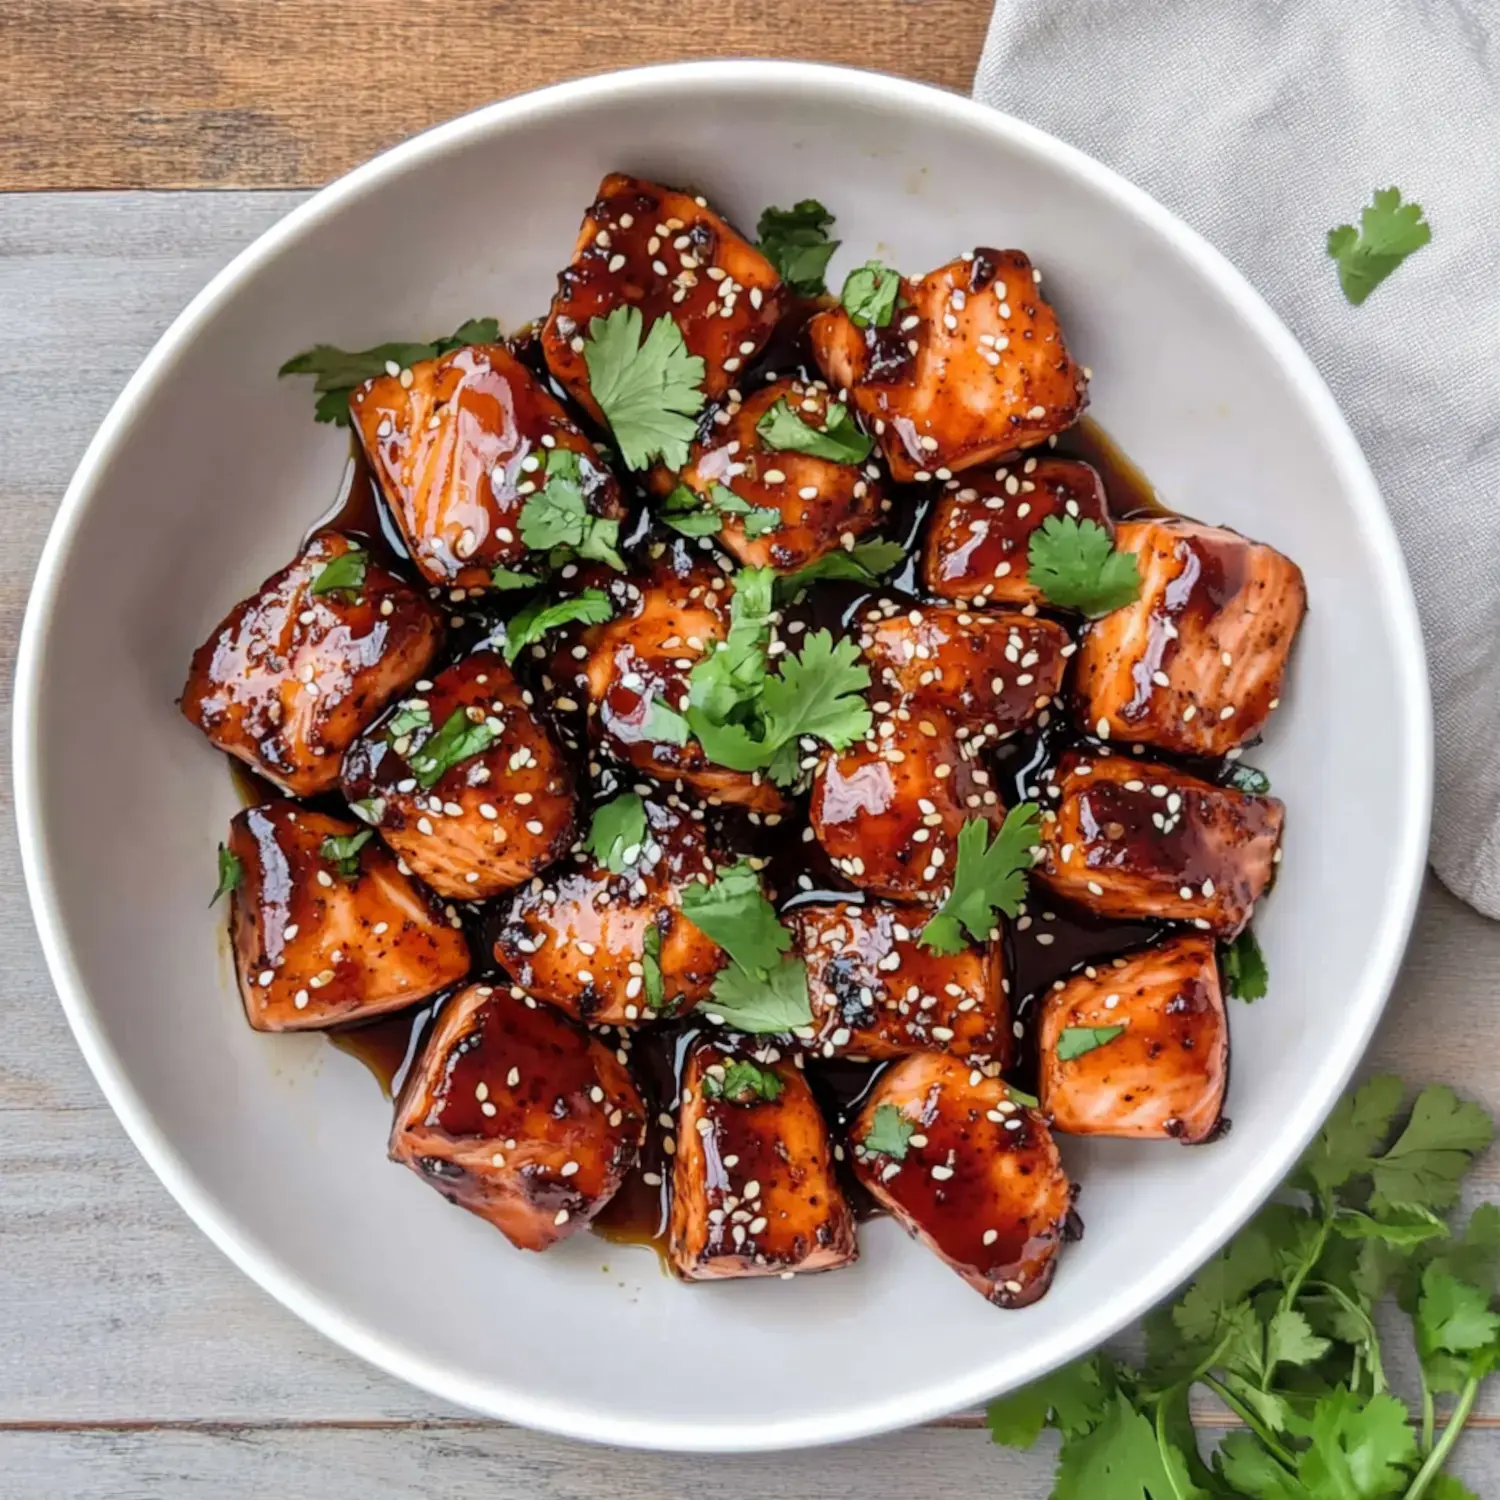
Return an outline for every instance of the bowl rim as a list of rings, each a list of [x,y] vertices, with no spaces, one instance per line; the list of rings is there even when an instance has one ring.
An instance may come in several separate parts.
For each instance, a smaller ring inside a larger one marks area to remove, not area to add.
[[[1193,230],[1143,191],[1083,152],[1008,114],[933,86],[844,66],[756,59],[731,59],[634,68],[567,81],[481,107],[394,146],[313,194],[236,255],[179,313],[128,381],[84,452],[49,531],[29,597],[18,650],[13,745],[17,824],[26,888],[48,968],[77,1045],[130,1139],[181,1207],[243,1272],[308,1324],[363,1359],[434,1396],[503,1420],[573,1438],[629,1447],[690,1452],[768,1451],[857,1439],[943,1416],[1029,1382],[1096,1347],[1185,1281],[1275,1190],[1336,1101],[1363,1055],[1390,994],[1412,925],[1425,867],[1433,781],[1431,707],[1418,614],[1397,538],[1359,444],[1307,354],[1240,272]],[[67,940],[41,804],[39,722],[46,687],[41,673],[59,589],[81,524],[149,389],[174,366],[204,324],[246,279],[326,218],[409,171],[480,138],[610,99],[634,99],[687,83],[738,92],[799,88],[923,117],[938,125],[986,132],[1072,177],[1163,236],[1224,297],[1276,359],[1328,446],[1358,519],[1373,541],[1377,582],[1393,613],[1398,698],[1412,707],[1395,729],[1411,773],[1389,815],[1398,820],[1402,839],[1390,875],[1386,914],[1357,989],[1359,1020],[1323,1063],[1299,1107],[1288,1115],[1275,1145],[1129,1296],[1107,1294],[1059,1336],[998,1352],[995,1360],[942,1381],[836,1413],[739,1425],[675,1419],[609,1417],[455,1373],[326,1304],[315,1289],[258,1243],[187,1167],[137,1091],[101,1028]]]

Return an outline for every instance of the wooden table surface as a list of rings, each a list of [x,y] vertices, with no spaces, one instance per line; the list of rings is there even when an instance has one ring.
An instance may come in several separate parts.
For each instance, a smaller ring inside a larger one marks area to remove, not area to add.
[[[975,1414],[875,1441],[779,1458],[681,1459],[590,1449],[469,1417],[377,1373],[313,1334],[232,1268],[193,1227],[139,1159],[94,1086],[57,1008],[28,916],[15,844],[8,769],[11,665],[31,575],[58,500],[90,434],[149,345],[216,268],[317,184],[412,131],[502,95],[603,67],[690,57],[761,54],[861,63],[966,90],[983,37],[989,0],[685,0],[451,1],[436,7],[371,0],[352,8],[295,0],[0,0],[0,305],[7,358],[0,367],[0,652],[3,783],[0,808],[0,1495],[10,1500],[233,1496],[583,1500],[599,1497],[908,1497],[917,1492],[1040,1500],[1049,1493],[1050,1449],[1022,1456],[991,1448]],[[1418,1081],[1445,1081],[1500,1111],[1500,929],[1430,885],[1406,968],[1370,1061]],[[1500,1395],[1492,1388],[1457,1468],[1480,1496],[1500,1495]],[[1500,1165],[1492,1156],[1477,1175],[1471,1198],[1495,1196]]]

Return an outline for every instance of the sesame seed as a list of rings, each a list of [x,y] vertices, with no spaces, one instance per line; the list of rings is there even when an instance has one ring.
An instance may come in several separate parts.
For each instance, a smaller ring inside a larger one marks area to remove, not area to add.
[[[555,1225],[560,1226],[568,1222],[570,1215],[569,1209],[563,1208],[558,1210],[554,1220]]]

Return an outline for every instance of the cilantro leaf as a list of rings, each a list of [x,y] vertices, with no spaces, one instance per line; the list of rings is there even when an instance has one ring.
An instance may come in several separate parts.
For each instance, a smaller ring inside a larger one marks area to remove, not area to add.
[[[746,1106],[761,1102],[774,1102],[781,1096],[785,1086],[780,1076],[771,1069],[762,1067],[753,1061],[736,1059],[727,1064],[722,1078],[710,1071],[702,1078],[702,1091],[705,1098],[712,1100],[722,1099],[732,1104]]]
[[[872,1114],[870,1126],[859,1144],[866,1153],[883,1155],[897,1161],[904,1160],[908,1152],[910,1140],[917,1130],[916,1122],[907,1118],[896,1105],[882,1103]]]
[[[1059,1033],[1055,1054],[1058,1061],[1069,1061],[1085,1055],[1112,1041],[1125,1032],[1127,1026],[1120,1024],[1104,1027],[1066,1027]]]
[[[562,547],[587,560],[600,561],[621,572],[626,567],[618,552],[620,521],[596,516],[589,511],[585,497],[580,456],[570,449],[556,448],[548,450],[543,488],[528,496],[520,515],[519,528],[522,541],[531,550],[543,552]]]
[[[1461,1235],[1450,1242],[1432,1262],[1459,1278],[1493,1293],[1500,1281],[1500,1206],[1488,1201],[1476,1207]]]
[[[1461,1280],[1441,1267],[1429,1265],[1423,1272],[1415,1319],[1418,1352],[1425,1363],[1441,1352],[1461,1354],[1484,1348],[1500,1337],[1500,1315],[1490,1310],[1488,1293]]]
[[[811,1024],[812,1018],[805,963],[797,958],[788,955],[768,971],[752,971],[733,961],[715,977],[711,998],[700,1008],[709,1020],[748,1033],[789,1032]]]
[[[714,883],[693,882],[683,889],[679,903],[683,916],[723,950],[735,962],[752,971],[772,970],[792,944],[791,936],[762,892],[759,875],[750,861],[742,859],[718,872]]]
[[[1315,1404],[1309,1426],[1310,1447],[1299,1457],[1298,1476],[1315,1495],[1337,1500],[1380,1500],[1402,1494],[1409,1476],[1408,1467],[1418,1455],[1406,1408],[1396,1397],[1386,1394],[1365,1399],[1341,1388]]]
[[[335,594],[354,595],[364,585],[368,561],[367,555],[361,548],[353,547],[330,560],[320,571],[310,586],[310,594],[317,596]]]
[[[596,808],[585,847],[596,859],[613,873],[621,874],[638,859],[647,838],[648,828],[644,802],[637,793],[624,793]]]
[[[507,661],[513,663],[527,646],[539,641],[551,630],[568,623],[600,624],[613,617],[613,608],[607,595],[601,589],[589,588],[576,595],[549,603],[544,600],[535,601],[518,612],[506,625],[503,652]]]
[[[1304,1156],[1296,1175],[1326,1194],[1367,1169],[1369,1158],[1387,1138],[1402,1101],[1403,1085],[1398,1077],[1377,1074],[1339,1102]]]
[[[1203,1495],[1189,1476],[1186,1458],[1174,1444],[1161,1440],[1154,1425],[1132,1403],[1123,1391],[1117,1391],[1106,1405],[1100,1423],[1085,1435],[1063,1440],[1053,1500],[1158,1500],[1186,1500]]]
[[[668,315],[656,318],[642,339],[643,315],[638,307],[622,304],[603,318],[591,319],[584,350],[592,396],[604,414],[626,466],[640,471],[658,459],[674,470],[683,467],[696,431],[695,419],[707,399],[701,387],[706,373],[703,358],[689,353],[679,327]]]
[[[876,582],[906,557],[905,550],[898,542],[875,540],[859,543],[850,551],[841,549],[829,553],[796,572],[778,578],[776,584],[777,598],[783,600],[791,600],[817,581],[846,579],[861,582]]]
[[[847,407],[837,402],[828,403],[821,429],[810,424],[781,397],[757,423],[756,431],[765,446],[775,451],[792,451],[844,464],[858,464],[867,459],[873,448],[873,440],[859,429]]]
[[[429,790],[450,770],[459,764],[484,752],[500,736],[499,722],[488,717],[478,722],[471,721],[466,710],[460,707],[454,711],[437,731],[426,738],[419,748],[408,755],[408,763],[414,777],[422,789]]]
[[[1236,1495],[1244,1495],[1256,1500],[1309,1500],[1308,1493],[1250,1432],[1234,1431],[1223,1439],[1215,1456],[1215,1468],[1220,1477],[1232,1485]]]
[[[1236,762],[1231,769],[1227,779],[1227,784],[1237,790],[1254,795],[1265,795],[1271,791],[1271,782],[1265,774],[1257,768]]]
[[[1351,1208],[1340,1209],[1332,1224],[1333,1231],[1345,1239],[1378,1241],[1393,1247],[1405,1248],[1446,1236],[1447,1230],[1443,1220],[1428,1210],[1414,1207],[1397,1207],[1378,1218]]]
[[[1099,618],[1134,601],[1139,596],[1140,578],[1135,554],[1115,550],[1110,534],[1094,520],[1052,514],[1030,535],[1028,581],[1045,595],[1049,603],[1061,608],[1079,610],[1090,618]]]
[[[539,575],[511,569],[502,565],[497,565],[493,570],[491,576],[491,587],[500,591],[511,591],[529,588],[542,582]]]
[[[348,835],[336,835],[325,838],[320,845],[319,853],[324,860],[336,866],[340,875],[350,879],[359,873],[359,852],[374,836],[373,829],[364,829]]]
[[[424,703],[402,703],[383,727],[388,738],[395,740],[411,735],[415,730],[431,726],[431,715],[429,707]]]
[[[1438,1472],[1432,1479],[1426,1492],[1425,1500],[1479,1500],[1478,1496],[1457,1478],[1445,1472]]]
[[[901,278],[898,272],[877,260],[870,260],[847,276],[840,295],[841,304],[856,327],[861,329],[886,326],[891,322],[901,289]]]
[[[783,521],[780,511],[774,508],[751,505],[723,484],[713,484],[707,494],[701,494],[680,483],[665,500],[661,514],[665,523],[683,534],[691,536],[715,535],[722,529],[725,519],[731,517],[738,518],[747,538],[754,539],[779,527]]]
[[[1219,952],[1220,965],[1226,989],[1232,997],[1251,1002],[1265,997],[1268,986],[1268,967],[1253,930],[1247,927],[1232,943],[1221,945]]]
[[[378,796],[354,801],[349,804],[350,810],[363,821],[377,827],[382,822],[387,800]]]
[[[824,276],[828,262],[841,242],[829,239],[827,231],[834,224],[834,217],[818,200],[806,199],[798,202],[790,209],[768,207],[761,215],[757,226],[758,248],[772,262],[781,278],[793,292],[802,297],[817,297],[827,292]]]
[[[1337,262],[1340,284],[1349,304],[1358,305],[1410,255],[1431,241],[1431,227],[1424,221],[1422,207],[1414,202],[1402,203],[1400,190],[1392,187],[1375,191],[1372,203],[1362,209],[1360,230],[1346,223],[1328,231],[1326,253]]]
[[[1489,1115],[1476,1104],[1460,1099],[1447,1087],[1433,1085],[1419,1095],[1405,1129],[1385,1153],[1369,1165],[1374,1187],[1370,1202],[1374,1212],[1397,1204],[1439,1209],[1451,1208],[1457,1200],[1459,1183],[1474,1157],[1491,1143],[1495,1129]]]
[[[242,861],[224,845],[220,844],[218,848],[218,883],[209,904],[211,908],[225,895],[237,890],[242,882],[244,870]]]
[[[815,631],[806,636],[800,653],[784,655],[779,673],[766,677],[759,702],[768,730],[768,739],[781,747],[790,746],[803,737],[817,738],[840,750],[867,736],[873,723],[871,713],[861,694],[871,683],[868,668],[861,662],[856,642],[845,638],[835,642],[828,631]],[[792,777],[776,776],[776,761],[772,760],[772,775],[785,784]]]
[[[644,934],[642,960],[643,989],[646,1008],[659,1014],[665,1014],[669,1008],[664,1001],[664,980],[660,963],[660,954],[662,939],[661,931],[654,921],[649,921]]]
[[[349,426],[349,400],[355,389],[371,379],[390,374],[466,345],[499,342],[499,322],[492,318],[467,320],[452,336],[430,343],[390,342],[359,351],[347,351],[322,343],[289,359],[279,369],[278,376],[309,375],[315,376],[316,421]]]
[[[1014,917],[1027,891],[1026,872],[1031,868],[1040,829],[1040,811],[1033,803],[1022,803],[1010,809],[992,842],[988,839],[990,825],[984,818],[971,818],[958,835],[953,884],[950,894],[920,933],[919,942],[933,952],[946,956],[958,953],[966,946],[965,931],[976,943],[988,940],[999,914]]]
[[[1303,1366],[1320,1359],[1331,1347],[1331,1341],[1314,1333],[1306,1317],[1294,1308],[1279,1307],[1266,1327],[1264,1369],[1268,1375],[1280,1364]]]
[[[1018,1391],[992,1402],[987,1411],[987,1421],[993,1443],[1025,1448],[1032,1446],[1043,1422],[1050,1421],[1065,1436],[1082,1436],[1100,1423],[1113,1393],[1113,1383],[1107,1379],[1101,1356],[1095,1355],[1064,1367]]]

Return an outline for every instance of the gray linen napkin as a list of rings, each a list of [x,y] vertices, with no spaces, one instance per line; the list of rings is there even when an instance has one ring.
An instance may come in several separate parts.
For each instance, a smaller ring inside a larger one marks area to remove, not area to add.
[[[998,0],[976,79],[974,95],[1078,146],[1149,192],[1205,236],[1247,276],[1299,338],[1335,394],[1374,469],[1403,545],[1421,610],[1436,708],[1436,801],[1431,860],[1442,881],[1487,916],[1500,918],[1500,109],[1500,5],[1488,0]],[[1434,236],[1359,307],[1347,305],[1324,245],[1327,229],[1357,219],[1375,189],[1393,185],[1423,205]]]

